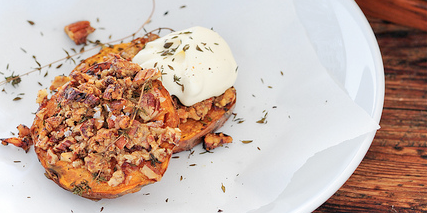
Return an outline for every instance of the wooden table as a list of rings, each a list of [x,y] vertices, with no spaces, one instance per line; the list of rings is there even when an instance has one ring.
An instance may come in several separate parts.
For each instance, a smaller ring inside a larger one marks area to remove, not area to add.
[[[314,212],[427,212],[427,32],[395,24],[378,19],[367,17],[377,38],[382,54],[385,72],[385,97],[384,108],[380,124],[381,128],[378,132],[368,152],[358,168],[350,178],[334,195]]]

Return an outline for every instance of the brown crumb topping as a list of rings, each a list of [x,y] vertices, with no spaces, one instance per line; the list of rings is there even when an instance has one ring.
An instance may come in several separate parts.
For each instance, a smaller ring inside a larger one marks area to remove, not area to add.
[[[71,80],[58,89],[54,97],[55,101],[43,102],[36,116],[44,121],[42,127],[32,129],[35,146],[46,151],[48,158],[48,162],[52,165],[59,161],[70,162],[73,166],[85,168],[99,179],[107,181],[110,186],[117,186],[125,180],[124,168],[130,165],[140,167],[140,171],[150,178],[159,179],[155,172],[144,164],[144,162],[164,162],[172,152],[172,148],[165,147],[164,143],[175,145],[180,138],[180,129],[166,126],[162,119],[166,113],[160,106],[165,99],[154,81],[162,75],[157,70],[147,69],[142,70],[139,66],[114,55],[109,61],[91,67],[84,72],[72,72],[70,76]]]
[[[92,27],[91,26],[89,21],[79,21],[68,25],[64,27],[64,30],[69,37],[74,41],[76,45],[83,44],[85,44],[87,39],[88,35],[94,32],[96,30]]]
[[[209,133],[204,137],[204,141],[203,145],[206,150],[209,151],[223,145],[223,144],[232,143],[232,137],[225,134],[221,132],[222,133]]]
[[[183,106],[175,96],[174,99],[176,103],[178,115],[180,119],[181,123],[186,123],[188,119],[192,119],[198,121],[203,120],[210,110],[214,107],[224,107],[234,101],[236,97],[235,94],[235,87],[230,87],[232,88],[227,89],[223,94],[217,97],[213,97],[202,101],[195,104],[191,106]]]

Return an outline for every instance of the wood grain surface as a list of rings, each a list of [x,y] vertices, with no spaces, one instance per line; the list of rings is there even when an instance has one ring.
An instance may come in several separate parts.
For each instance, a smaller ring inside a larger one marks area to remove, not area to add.
[[[427,212],[427,32],[418,29],[406,27],[379,19],[367,17],[377,38],[382,55],[385,71],[385,99],[384,108],[380,124],[381,128],[377,133],[367,154],[355,172],[349,179],[334,195],[314,212]]]
[[[356,0],[357,4],[362,8],[364,13],[368,16],[378,18],[396,23],[402,25],[411,27],[427,31],[427,0]]]

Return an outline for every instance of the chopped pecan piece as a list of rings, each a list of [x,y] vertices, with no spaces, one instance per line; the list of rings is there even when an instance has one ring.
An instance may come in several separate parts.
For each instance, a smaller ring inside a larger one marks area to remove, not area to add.
[[[206,150],[209,151],[216,148],[217,147],[227,143],[231,143],[233,139],[232,138],[231,136],[226,135],[222,133],[209,133],[204,137],[204,141],[203,145]]]
[[[94,28],[90,26],[90,22],[88,21],[79,21],[68,25],[64,27],[64,30],[69,37],[74,41],[76,45],[83,44],[85,44],[87,39],[87,36],[95,31],[95,29]]]
[[[202,120],[203,120],[205,116],[209,111],[212,108],[213,98],[209,98],[209,99],[204,100],[193,105],[188,107],[180,104],[176,104],[179,106],[177,110],[178,111],[178,115],[182,123],[186,123],[188,118],[193,119],[197,121]]]
[[[236,92],[234,87],[230,87],[232,88],[227,89],[223,94],[217,97],[216,97],[214,102],[215,106],[222,107],[226,106],[226,105],[234,102],[236,98]]]
[[[159,112],[160,108],[160,100],[157,98],[151,93],[146,93],[141,96],[141,99],[139,103],[140,109],[141,109],[139,115],[144,121],[148,121],[155,117],[156,117]]]
[[[71,80],[71,78],[67,76],[56,76],[53,81],[49,89],[52,91],[56,90],[58,88]]]
[[[24,149],[27,153],[33,143],[31,136],[30,130],[27,126],[20,124],[17,128],[19,132],[18,135],[18,137],[9,138],[5,139],[0,139],[2,144],[5,145],[12,144],[17,147],[22,147],[20,148]]]

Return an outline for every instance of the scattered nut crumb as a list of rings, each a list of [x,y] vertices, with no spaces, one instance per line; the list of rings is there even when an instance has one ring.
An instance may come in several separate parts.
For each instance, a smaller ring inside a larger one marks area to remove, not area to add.
[[[88,21],[79,21],[68,25],[64,27],[64,29],[66,33],[75,43],[77,45],[86,43],[87,36],[95,31],[95,29],[94,28],[90,26],[90,22]]]
[[[213,149],[219,146],[222,146],[222,144],[231,143],[233,139],[232,138],[232,137],[222,133],[209,133],[204,137],[204,141],[203,145],[206,150],[208,151]]]

